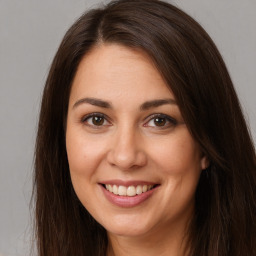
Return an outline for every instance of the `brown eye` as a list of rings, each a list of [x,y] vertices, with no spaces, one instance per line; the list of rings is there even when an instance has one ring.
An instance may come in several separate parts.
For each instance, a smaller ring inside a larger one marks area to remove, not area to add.
[[[166,118],[156,117],[158,118],[154,118],[154,124],[157,126],[165,126],[166,122],[167,122]]]
[[[155,114],[151,116],[149,117],[151,117],[149,121],[144,125],[147,127],[151,127],[160,128],[162,129],[174,127],[177,123],[176,119],[175,119],[168,115],[164,114]]]
[[[91,122],[92,120],[92,124],[98,126],[100,126],[104,124],[104,118],[99,116],[93,116]]]
[[[86,124],[86,125],[91,127],[98,128],[111,125],[111,124],[107,119],[104,114],[98,113],[93,113],[86,116],[82,119],[82,123]]]

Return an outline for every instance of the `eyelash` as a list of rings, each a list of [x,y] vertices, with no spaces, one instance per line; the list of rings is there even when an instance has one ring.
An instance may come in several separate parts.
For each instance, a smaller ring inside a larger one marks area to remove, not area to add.
[[[155,127],[159,129],[164,129],[176,126],[177,124],[177,120],[168,115],[164,114],[152,114],[154,115],[150,115],[147,119],[150,119],[142,126],[151,127]],[[162,119],[166,120],[165,121],[164,126],[156,126],[158,125],[152,126],[147,125],[152,121],[154,122],[157,118]]]
[[[91,118],[99,117],[103,119],[103,122],[108,121],[106,122],[110,123],[108,120],[107,116],[105,114],[99,113],[91,113],[87,115],[82,118],[81,122],[87,125],[88,126],[98,129],[102,127],[103,125],[104,127],[104,124],[102,125],[89,124],[88,121]],[[109,126],[111,125],[106,125]]]
[[[168,115],[164,114],[153,114],[146,118],[147,122],[142,126],[147,127],[155,127],[159,129],[165,129],[176,126],[177,124],[177,120],[173,118]],[[98,129],[102,128],[102,126],[111,126],[111,124],[108,117],[104,114],[100,113],[90,113],[82,118],[81,122],[88,126]],[[157,118],[162,119],[166,122],[164,124],[163,126],[159,126],[155,125],[153,126],[147,125],[152,121],[154,122]],[[99,125],[91,124],[87,121],[91,118],[96,118],[94,117],[99,117],[103,123]],[[107,121],[110,124],[103,124]]]

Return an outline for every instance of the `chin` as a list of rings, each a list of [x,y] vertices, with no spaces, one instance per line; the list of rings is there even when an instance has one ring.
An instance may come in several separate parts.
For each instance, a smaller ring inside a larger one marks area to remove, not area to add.
[[[115,218],[111,219],[114,221],[109,222],[105,225],[103,225],[107,231],[108,232],[114,235],[132,237],[138,236],[142,236],[147,233],[151,230],[153,225],[151,225],[148,223],[146,223],[141,220],[135,220],[131,218],[128,217],[123,219],[119,218]]]
[[[119,227],[107,229],[107,232],[112,234],[116,236],[131,237],[136,237],[145,235],[147,233],[147,229],[141,228],[130,227],[132,226],[128,227]]]

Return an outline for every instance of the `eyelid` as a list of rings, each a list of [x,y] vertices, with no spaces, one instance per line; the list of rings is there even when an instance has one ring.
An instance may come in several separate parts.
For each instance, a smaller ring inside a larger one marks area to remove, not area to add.
[[[97,116],[103,118],[110,124],[108,125],[107,126],[111,125],[111,123],[110,118],[106,115],[102,113],[98,112],[92,112],[94,113],[90,113],[86,115],[85,115],[81,118],[81,122],[85,124],[87,119]],[[96,125],[92,125],[87,123],[86,125],[93,127],[99,128],[103,126],[105,126],[107,125],[102,125],[97,127]]]
[[[166,114],[160,113],[156,113],[150,115],[143,120],[145,120],[143,126],[145,127],[155,127],[159,129],[163,129],[171,127],[176,126],[178,123],[176,119]],[[98,112],[95,112],[84,115],[81,119],[81,122],[86,125],[98,129],[104,127],[113,125],[109,117],[105,114]],[[90,118],[95,117],[95,116],[103,118],[108,124],[99,125],[99,126],[91,124],[90,124],[87,122],[86,121]],[[156,126],[158,125],[152,126],[151,125],[149,126],[148,123],[152,120],[156,118],[163,118],[167,120],[167,122],[165,125],[161,126]]]
[[[153,126],[159,128],[160,129],[168,128],[168,127],[172,126],[176,126],[178,123],[176,119],[168,115],[161,113],[154,113],[156,114],[152,114],[146,118],[146,123],[142,126],[147,126],[148,123],[155,118],[160,117],[158,118],[163,118],[167,119],[167,120],[169,124],[165,125],[161,127],[162,126]],[[152,126],[148,126],[148,127],[152,127]]]

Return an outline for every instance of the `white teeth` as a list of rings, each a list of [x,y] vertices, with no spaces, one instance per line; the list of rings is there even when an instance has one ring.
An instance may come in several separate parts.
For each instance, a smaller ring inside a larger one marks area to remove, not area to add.
[[[142,193],[142,186],[140,185],[136,187],[136,194],[138,194],[138,195]]]
[[[143,185],[142,191],[143,193],[147,191],[148,187],[147,185]]]
[[[111,192],[113,192],[113,187],[110,185],[108,185],[108,190]]]
[[[121,186],[115,185],[106,184],[105,187],[107,190],[116,195],[124,196],[128,196],[133,197],[131,196],[139,195],[148,191],[152,189],[153,187],[153,185],[145,185],[131,186],[127,187],[120,185]]]
[[[118,195],[122,196],[126,196],[127,192],[126,189],[127,188],[123,186],[119,186],[118,189]]]
[[[117,196],[118,192],[118,187],[115,185],[113,185],[113,189],[112,189],[114,194],[116,194]],[[110,184],[109,186],[111,186]]]
[[[136,190],[134,186],[129,186],[127,190],[127,196],[135,196],[136,194]]]

